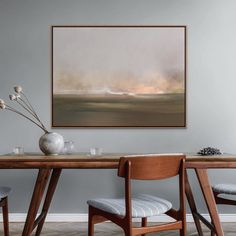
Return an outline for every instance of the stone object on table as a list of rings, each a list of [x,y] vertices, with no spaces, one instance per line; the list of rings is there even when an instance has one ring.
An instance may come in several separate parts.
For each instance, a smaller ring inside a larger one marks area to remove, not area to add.
[[[208,147],[201,149],[197,154],[204,156],[222,155],[220,154],[222,154],[220,150],[216,148],[211,147]]]

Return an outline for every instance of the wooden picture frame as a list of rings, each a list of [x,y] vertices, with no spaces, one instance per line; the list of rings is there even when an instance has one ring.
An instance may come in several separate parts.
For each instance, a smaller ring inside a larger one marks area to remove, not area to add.
[[[83,25],[81,26],[51,26],[52,47],[51,51],[52,57],[52,127],[115,127],[162,127],[160,128],[171,127],[181,128],[186,127],[186,26],[159,26],[151,25],[137,26],[133,25],[123,26],[116,25],[108,26],[91,26]]]

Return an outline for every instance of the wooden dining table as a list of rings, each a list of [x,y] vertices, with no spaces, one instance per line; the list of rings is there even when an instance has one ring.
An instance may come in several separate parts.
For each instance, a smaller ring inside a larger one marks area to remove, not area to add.
[[[118,169],[119,158],[125,154],[104,154],[100,156],[91,156],[85,153],[79,153],[81,154],[71,155],[45,156],[38,154],[10,155],[0,155],[0,169],[38,169],[38,173],[31,199],[23,231],[21,236],[28,236],[32,235],[33,230],[36,229],[36,236],[40,235],[55,191],[62,169]],[[199,235],[203,236],[203,234],[200,222],[201,221],[219,236],[223,236],[224,235],[220,221],[210,182],[208,175],[207,170],[213,168],[236,168],[236,155],[204,156],[199,156],[188,154],[186,154],[186,160],[185,165],[186,169],[194,169],[196,173],[211,218],[211,222],[208,222],[197,210],[190,184],[187,177],[186,180],[186,194],[191,210],[197,229]],[[42,204],[42,210],[37,218],[37,214],[41,204]],[[45,191],[46,193],[44,199],[43,198]]]

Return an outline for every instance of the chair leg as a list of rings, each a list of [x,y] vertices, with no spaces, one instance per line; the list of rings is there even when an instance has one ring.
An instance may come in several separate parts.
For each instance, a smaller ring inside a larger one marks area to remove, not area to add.
[[[132,234],[130,230],[129,229],[125,230],[127,229],[124,229],[125,236],[132,236]]]
[[[211,231],[211,236],[216,236],[215,232],[213,231]]]
[[[4,236],[9,236],[9,226],[8,211],[8,201],[7,197],[3,199],[4,203],[3,207],[2,205],[3,216],[4,232]]]
[[[94,220],[93,217],[94,219],[93,211],[91,207],[89,207],[89,212],[88,227],[88,236],[94,236]]]
[[[146,227],[147,225],[147,217],[143,217],[145,218],[142,218],[142,227]],[[140,235],[143,236],[145,236],[145,234]]]
[[[211,230],[211,236],[216,236],[216,235],[214,231],[215,230]],[[211,223],[213,224],[212,220]]]
[[[179,230],[180,234],[180,236],[186,236],[187,234],[187,230],[186,219],[184,215],[182,218],[182,229]]]
[[[184,216],[183,214],[181,221],[182,219],[182,229],[179,230],[179,235],[182,236],[187,236],[187,231],[186,220],[185,216],[186,218],[186,213],[184,210]]]
[[[179,231],[180,232],[180,236],[186,236],[187,234],[186,233],[186,229],[184,228]]]

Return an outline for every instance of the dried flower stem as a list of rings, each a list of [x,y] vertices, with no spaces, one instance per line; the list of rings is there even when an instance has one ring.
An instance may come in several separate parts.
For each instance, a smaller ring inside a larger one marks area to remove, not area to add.
[[[35,111],[33,109],[32,111],[32,106],[31,106],[25,102],[22,98],[20,98],[18,99],[22,102],[19,102],[17,99],[17,103],[22,107],[28,112],[36,119],[37,119],[37,120],[45,130],[46,128],[39,118]]]
[[[19,105],[33,116],[38,120],[36,116],[28,107],[29,106],[27,106],[23,104],[25,102],[21,99],[20,99],[16,101]]]
[[[23,111],[16,109],[6,104],[5,104],[4,100],[0,99],[0,109],[5,109],[12,112],[16,113],[21,116],[25,118],[30,121],[36,125],[46,133],[49,133],[37,114],[35,110],[28,99],[26,95],[23,93],[22,88],[21,86],[15,86],[14,89],[16,93],[17,94],[10,94],[9,97],[11,101],[15,101],[19,104],[22,109],[23,107]],[[22,94],[22,98],[21,96]]]
[[[37,116],[36,112],[31,104],[28,99],[26,95],[22,92],[21,93],[26,100],[30,109],[31,109],[33,113]],[[22,98],[22,100],[23,100],[23,99]]]
[[[33,120],[22,113],[18,111],[12,107],[8,105],[6,105],[6,110],[8,110],[16,113],[22,116],[32,122],[40,128],[46,133],[48,133],[48,131],[43,127],[37,123]]]

